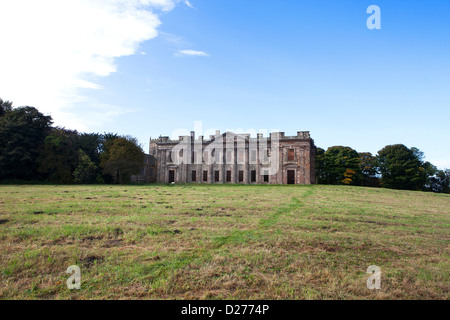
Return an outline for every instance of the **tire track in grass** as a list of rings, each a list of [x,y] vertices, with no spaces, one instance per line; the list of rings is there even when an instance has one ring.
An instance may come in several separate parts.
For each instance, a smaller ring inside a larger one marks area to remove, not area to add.
[[[214,249],[217,249],[228,244],[233,243],[243,243],[247,242],[251,240],[259,239],[264,236],[256,231],[258,230],[236,230],[225,236],[218,236],[213,238],[212,240],[214,244]],[[267,218],[263,218],[259,221],[259,225],[264,229],[266,229],[276,224],[281,216],[285,214],[293,211],[299,208],[304,206],[304,203],[297,198],[292,196],[291,202],[284,206],[278,208],[271,216]],[[312,188],[307,189],[301,197],[303,199],[311,195],[313,192]]]
[[[291,202],[286,205],[281,207],[274,213],[269,217],[268,218],[264,218],[260,220],[260,226],[264,228],[267,228],[272,226],[278,222],[279,218],[283,215],[291,212],[299,208],[304,206],[304,203],[297,198],[292,196],[291,201]],[[303,199],[311,195],[313,192],[312,188],[310,188],[300,197]]]

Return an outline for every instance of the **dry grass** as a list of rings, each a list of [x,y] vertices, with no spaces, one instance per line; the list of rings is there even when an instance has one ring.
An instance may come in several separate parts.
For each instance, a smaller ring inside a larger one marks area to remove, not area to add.
[[[193,185],[103,186],[0,186],[0,298],[5,299],[392,299],[449,299],[449,229],[450,195],[340,186],[269,186]],[[65,269],[72,264],[81,266],[82,290],[67,290]],[[380,266],[382,273],[381,290],[370,290],[366,288],[367,268],[370,264]]]

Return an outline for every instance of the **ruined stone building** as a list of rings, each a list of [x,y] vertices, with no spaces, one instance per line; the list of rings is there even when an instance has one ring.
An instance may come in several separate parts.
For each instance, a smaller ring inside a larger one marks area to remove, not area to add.
[[[221,134],[217,130],[215,135],[210,136],[208,140],[200,136],[196,139],[194,131],[190,136],[182,136],[177,140],[170,140],[168,136],[150,140],[150,154],[155,160],[153,169],[156,182],[163,183],[229,183],[252,184],[315,184],[315,157],[316,147],[308,131],[299,131],[296,136],[285,136],[284,132],[274,133],[265,138],[260,134],[253,138],[248,134],[236,134],[229,132]]]

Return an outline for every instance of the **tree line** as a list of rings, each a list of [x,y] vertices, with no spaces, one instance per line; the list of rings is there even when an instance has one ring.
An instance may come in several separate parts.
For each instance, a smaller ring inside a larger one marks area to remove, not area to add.
[[[334,146],[327,149],[317,148],[316,155],[316,178],[318,184],[349,185],[390,188],[397,189],[431,191],[441,193],[450,193],[450,169],[438,170],[436,166],[427,161],[424,161],[424,153],[415,147],[409,148],[402,144],[387,145],[379,151],[376,156],[366,152],[358,152],[350,147],[342,146]]]
[[[4,182],[27,181],[59,183],[109,183],[113,182],[128,183],[132,174],[140,173],[144,159],[144,153],[136,138],[128,136],[121,136],[114,133],[84,133],[53,126],[52,118],[41,113],[34,107],[26,106],[14,108],[12,102],[0,100],[0,181]]]
[[[135,138],[128,136],[120,136],[114,133],[81,133],[52,125],[52,117],[41,114],[36,108],[27,106],[14,108],[12,102],[0,100],[0,182],[27,181],[47,181],[53,183],[129,183],[131,175],[139,173],[142,168],[145,154]],[[318,184],[351,185],[450,193],[450,170],[439,170],[429,162],[424,160],[424,154],[417,148],[409,148],[401,144],[386,146],[375,155],[365,152],[358,152],[350,147],[334,146],[327,149],[317,148],[316,155],[316,179]]]

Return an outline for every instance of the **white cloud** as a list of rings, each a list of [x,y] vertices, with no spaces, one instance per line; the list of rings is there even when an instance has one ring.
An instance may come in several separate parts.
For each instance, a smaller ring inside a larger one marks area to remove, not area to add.
[[[40,111],[51,114],[57,125],[62,125],[83,130],[85,125],[81,120],[76,118],[70,108],[72,103],[87,100],[80,93],[79,89],[101,89],[95,79],[107,76],[116,71],[115,58],[135,54],[140,43],[158,36],[157,28],[161,23],[155,10],[171,11],[179,0],[40,0],[14,0],[12,1],[0,1],[0,42],[2,46],[0,53],[0,97],[14,102],[14,106],[29,105],[37,107]]]
[[[165,41],[167,43],[171,45],[180,47],[184,46],[189,45],[186,40],[182,37],[177,35],[161,31],[159,34]]]
[[[186,56],[209,56],[208,54],[203,51],[191,50],[179,50],[175,55],[179,57]]]
[[[184,3],[189,7],[193,9],[196,9],[190,2],[189,0],[185,0]]]

